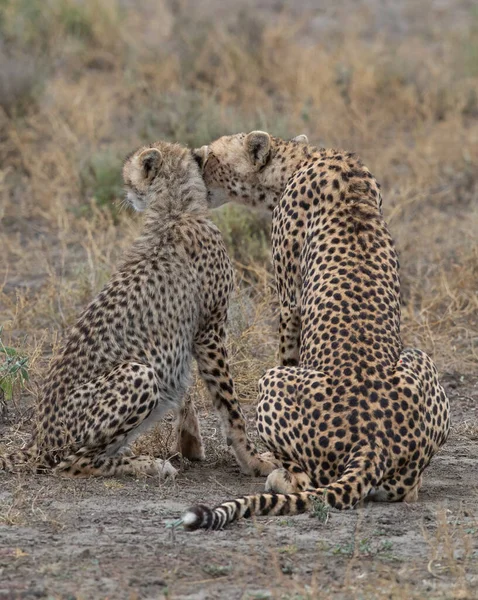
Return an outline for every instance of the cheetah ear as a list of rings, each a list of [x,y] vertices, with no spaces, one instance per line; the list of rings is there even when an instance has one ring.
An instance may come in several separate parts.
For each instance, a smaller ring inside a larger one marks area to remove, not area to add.
[[[261,131],[253,131],[247,135],[244,142],[247,154],[249,159],[253,165],[258,170],[262,169],[269,161],[271,153],[271,138],[268,133]]]
[[[291,141],[301,143],[308,144],[309,142],[308,138],[305,134],[301,134],[291,139]]]
[[[141,153],[138,159],[142,172],[145,179],[153,179],[158,172],[163,160],[161,152],[156,148],[148,148]]]
[[[202,171],[204,170],[209,154],[209,148],[206,144],[200,148],[192,150],[192,154],[200,169]]]

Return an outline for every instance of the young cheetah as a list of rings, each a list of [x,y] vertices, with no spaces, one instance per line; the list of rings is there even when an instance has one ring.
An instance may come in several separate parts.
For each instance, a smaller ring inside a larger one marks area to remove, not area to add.
[[[180,412],[180,444],[183,455],[195,459],[203,458],[203,449],[194,407],[182,405],[189,384],[192,360],[196,359],[199,371],[212,395],[215,408],[219,411],[227,438],[242,469],[247,473],[268,474],[274,465],[259,457],[246,435],[244,418],[235,394],[229,367],[225,341],[226,316],[233,283],[233,270],[219,231],[209,219],[206,191],[197,163],[189,150],[177,145],[159,142],[149,147],[139,149],[127,158],[123,170],[128,202],[137,210],[145,212],[142,233],[124,257],[117,271],[84,312],[71,332],[60,354],[52,363],[39,405],[39,420],[31,449],[0,459],[0,468],[11,470],[32,461],[38,471],[50,470],[69,476],[111,476],[142,472],[169,476],[177,473],[170,463],[146,456],[130,456],[129,445],[140,433],[157,421],[170,409]]]
[[[400,292],[397,257],[382,211],[379,184],[354,154],[314,148],[300,140],[287,142],[260,131],[221,138],[198,153],[203,166],[205,180],[213,204],[233,200],[273,208],[272,244],[274,265],[281,306],[281,367],[269,370],[259,382],[258,429],[263,442],[283,465],[268,476],[265,494],[247,496],[215,507],[196,506],[186,513],[182,521],[187,529],[207,528],[218,529],[241,517],[301,513],[320,500],[337,509],[351,508],[369,495],[384,501],[416,501],[425,467],[447,438],[449,430],[449,403],[430,358],[418,349],[403,349],[400,333]]]

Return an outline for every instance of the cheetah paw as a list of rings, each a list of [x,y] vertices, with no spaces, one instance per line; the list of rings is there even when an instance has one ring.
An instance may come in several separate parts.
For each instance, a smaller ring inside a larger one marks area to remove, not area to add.
[[[177,469],[174,468],[169,461],[165,461],[161,459],[155,459],[154,463],[155,465],[156,473],[161,480],[168,479],[174,480],[178,473]]]
[[[117,453],[119,456],[130,457],[134,456],[134,454],[130,446],[129,445],[125,445],[118,450]]]

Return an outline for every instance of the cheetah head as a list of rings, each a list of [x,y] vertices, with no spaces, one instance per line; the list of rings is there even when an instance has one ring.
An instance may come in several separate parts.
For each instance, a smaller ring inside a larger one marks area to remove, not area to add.
[[[248,134],[242,133],[222,137],[208,145],[193,151],[197,161],[202,170],[204,181],[208,190],[208,203],[213,208],[232,201],[265,208],[272,210],[277,203],[290,173],[288,168],[284,169],[285,160],[294,156],[293,151],[300,144],[308,143],[307,136],[301,135],[288,142],[271,136],[264,131],[254,131]]]
[[[141,212],[151,207],[162,208],[176,208],[183,210],[190,208],[189,204],[197,203],[206,205],[206,189],[197,162],[190,149],[177,144],[159,141],[145,147],[141,147],[126,157],[123,168],[123,175],[126,203],[135,210]]]

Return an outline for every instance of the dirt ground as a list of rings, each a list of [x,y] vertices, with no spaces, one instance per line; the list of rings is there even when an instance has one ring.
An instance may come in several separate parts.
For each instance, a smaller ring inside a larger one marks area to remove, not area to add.
[[[209,457],[204,463],[183,465],[175,484],[161,484],[154,480],[117,479],[69,481],[46,476],[16,476],[0,473],[0,598],[138,599],[149,598],[201,599],[328,598],[333,593],[335,598],[478,598],[478,446],[476,428],[478,417],[478,379],[448,376],[444,380],[453,406],[453,430],[449,441],[427,470],[417,505],[370,503],[355,511],[331,512],[326,524],[309,515],[244,520],[221,532],[187,532],[167,528],[168,520],[179,517],[184,509],[197,501],[209,504],[261,489],[264,481],[241,475],[233,459],[223,449],[215,418],[202,410],[202,424]],[[252,424],[253,412],[249,405],[248,412]]]

